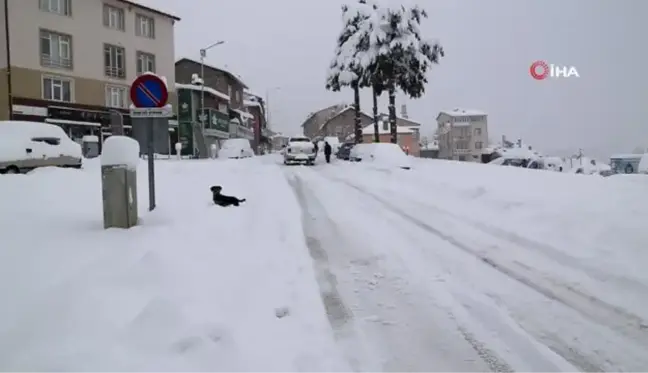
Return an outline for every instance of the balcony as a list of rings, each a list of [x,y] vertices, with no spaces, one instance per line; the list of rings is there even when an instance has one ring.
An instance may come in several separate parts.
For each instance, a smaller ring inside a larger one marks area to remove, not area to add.
[[[105,67],[105,74],[108,78],[109,77],[121,79],[125,79],[126,75],[125,70],[125,68],[106,66]]]
[[[457,154],[462,154],[460,155],[466,154],[470,154],[471,152],[471,150],[469,149],[454,149],[454,153]]]
[[[41,65],[45,67],[52,67],[57,68],[72,69],[72,58],[53,57],[49,55],[41,54]]]

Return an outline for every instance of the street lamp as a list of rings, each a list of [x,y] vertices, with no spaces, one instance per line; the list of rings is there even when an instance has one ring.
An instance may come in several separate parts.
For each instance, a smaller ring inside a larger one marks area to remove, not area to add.
[[[266,128],[270,129],[271,118],[270,105],[269,100],[270,92],[273,91],[279,90],[282,88],[278,86],[275,87],[273,87],[266,90],[266,118],[267,116],[266,124]]]
[[[206,54],[208,50],[217,46],[221,45],[225,43],[225,41],[218,41],[204,48],[200,49],[201,76],[202,81],[201,90],[201,114],[200,119],[202,127],[201,130],[203,130],[206,118],[204,101],[205,95],[204,89],[205,87],[204,59],[206,58]]]

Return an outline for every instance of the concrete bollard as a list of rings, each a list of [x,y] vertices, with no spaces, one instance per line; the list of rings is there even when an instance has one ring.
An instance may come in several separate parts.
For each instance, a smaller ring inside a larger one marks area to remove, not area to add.
[[[101,158],[103,212],[104,228],[130,228],[138,224],[137,174],[137,166],[139,162],[139,143],[130,137],[113,135],[106,140],[103,145]]]
[[[181,160],[182,154],[182,147],[183,147],[181,142],[176,142],[175,145],[176,155],[178,160]]]

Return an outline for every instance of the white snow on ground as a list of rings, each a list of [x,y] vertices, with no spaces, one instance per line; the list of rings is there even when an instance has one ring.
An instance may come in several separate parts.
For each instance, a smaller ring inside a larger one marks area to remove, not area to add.
[[[382,276],[405,279],[420,308],[425,307],[425,299],[434,299],[433,303],[446,308],[459,329],[467,330],[514,370],[572,370],[569,365],[584,371],[640,371],[648,368],[648,299],[648,275],[645,271],[648,211],[644,185],[613,178],[602,178],[515,168],[418,159],[411,170],[378,170],[367,165],[341,162],[300,177],[309,185],[319,185],[321,201],[340,228],[362,237],[365,246],[351,245],[345,250],[358,254],[360,250],[383,260]],[[455,362],[462,350],[458,343],[446,357]],[[382,339],[389,350],[398,352],[391,339]],[[352,195],[351,199],[341,199],[339,207],[334,196]],[[422,333],[432,327],[416,322]],[[406,326],[408,318],[405,314],[396,317]],[[384,286],[394,292],[400,288],[392,283]],[[404,267],[394,266],[399,256]],[[335,190],[324,196],[326,188]],[[345,273],[344,267],[338,267],[339,273]],[[350,302],[362,302],[348,296]]]
[[[648,366],[648,275],[645,271],[648,211],[643,175],[600,177],[412,158],[412,169],[336,161],[311,167],[282,167],[280,154],[241,160],[156,160],[158,209],[147,213],[146,162],[139,164],[139,200],[142,224],[130,230],[102,230],[99,160],[86,161],[84,170],[40,169],[26,175],[0,175],[0,298],[0,370],[11,371],[439,371],[645,371]],[[239,208],[214,207],[208,187],[221,184],[223,191],[248,200]]]
[[[40,169],[26,175],[0,175],[0,300],[0,371],[274,371],[349,370],[333,341],[302,232],[297,203],[278,166],[251,159],[239,161],[156,161],[157,210],[147,213],[146,162],[139,166],[139,197],[142,225],[129,230],[102,230],[101,179],[98,160],[86,161],[84,170]],[[222,208],[212,205],[209,186],[222,184],[224,192],[248,199],[240,208]]]

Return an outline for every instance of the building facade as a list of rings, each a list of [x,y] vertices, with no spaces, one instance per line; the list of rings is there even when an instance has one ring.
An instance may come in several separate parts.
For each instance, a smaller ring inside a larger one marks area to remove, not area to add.
[[[418,141],[418,131],[402,126],[397,126],[397,144],[409,155],[420,157],[420,145]],[[379,136],[379,141],[382,143],[391,143],[391,137],[390,126],[387,118],[382,118],[379,122],[378,132]],[[362,134],[364,143],[372,143],[375,139],[375,130],[373,123],[363,128]]]
[[[341,111],[345,109],[349,105],[345,104],[337,104],[319,110],[310,114],[306,119],[301,125],[304,135],[310,138],[314,138],[316,137],[325,135],[322,130],[325,123],[330,119],[335,116]]]
[[[250,92],[244,92],[244,104],[248,113],[252,115],[254,119],[251,119],[252,127],[254,134],[253,148],[257,153],[265,153],[270,150],[270,129],[269,131],[266,115],[266,109],[265,102],[261,96],[253,94]]]
[[[321,110],[310,115],[302,125],[305,135],[311,138],[330,136],[338,137],[339,141],[344,141],[354,134],[355,122],[355,111],[352,105],[335,105]],[[398,117],[397,121],[398,135],[406,135],[407,148],[418,148],[420,124],[411,120]],[[361,127],[363,128],[363,141],[367,142],[364,130],[374,123],[373,116],[361,110],[360,115]],[[380,129],[387,119],[387,115],[383,113],[379,114]],[[380,142],[389,142],[391,138],[386,138],[381,128]],[[373,142],[373,137],[368,141]],[[411,143],[417,143],[414,145],[408,145]]]
[[[437,137],[439,149],[438,158],[452,160],[476,162],[481,162],[483,150],[488,147],[488,132],[487,113],[476,110],[458,109],[439,112],[437,118]]]
[[[203,156],[208,156],[213,145],[219,149],[223,140],[230,138],[245,138],[254,141],[253,122],[254,116],[248,112],[245,104],[244,91],[248,88],[241,78],[223,68],[207,65],[188,58],[182,58],[175,63],[175,75],[179,110],[178,127],[183,143],[183,153],[186,146],[192,153]],[[200,76],[204,66],[204,77]],[[202,128],[202,131],[196,131],[195,128]],[[204,108],[201,107],[204,96]]]
[[[152,72],[166,78],[169,92],[169,102],[175,107],[174,24],[181,19],[172,15],[125,0],[45,0],[35,1],[7,0],[7,12],[0,15],[10,33],[7,38],[5,27],[1,27],[0,45],[0,119],[43,121],[60,125],[77,141],[84,135],[96,135],[103,139],[111,134],[111,113],[120,113],[127,135],[131,130],[129,87],[135,78],[145,72]]]

